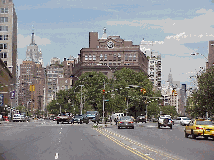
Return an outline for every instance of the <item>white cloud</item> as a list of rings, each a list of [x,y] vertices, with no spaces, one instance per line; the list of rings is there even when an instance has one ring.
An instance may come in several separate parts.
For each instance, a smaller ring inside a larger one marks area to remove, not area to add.
[[[17,48],[24,48],[28,46],[31,42],[31,36],[24,37],[24,36],[20,34],[19,33],[17,38],[18,40],[18,44]],[[40,37],[35,35],[34,37],[35,41],[35,42],[38,46],[42,45],[40,46],[46,46],[47,44],[51,44],[51,41],[49,39],[45,38],[40,38]]]

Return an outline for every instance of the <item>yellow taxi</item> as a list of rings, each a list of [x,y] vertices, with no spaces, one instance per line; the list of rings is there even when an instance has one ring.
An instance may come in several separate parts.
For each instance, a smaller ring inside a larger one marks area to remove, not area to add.
[[[214,126],[214,125],[211,120],[200,119],[196,119],[196,120],[189,121],[191,122],[187,125],[186,126],[184,130],[185,134],[185,138],[188,138],[189,135],[193,136],[192,137],[192,139],[196,139],[196,137],[201,136],[202,136],[206,139],[208,139],[208,137],[209,137],[213,138],[214,141]]]

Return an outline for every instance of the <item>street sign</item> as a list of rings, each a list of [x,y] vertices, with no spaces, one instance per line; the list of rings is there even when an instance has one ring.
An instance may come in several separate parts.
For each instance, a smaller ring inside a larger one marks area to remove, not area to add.
[[[103,101],[105,101],[106,102],[110,100],[108,99],[107,99]]]
[[[15,99],[15,91],[11,91],[10,93],[10,97],[11,99]]]

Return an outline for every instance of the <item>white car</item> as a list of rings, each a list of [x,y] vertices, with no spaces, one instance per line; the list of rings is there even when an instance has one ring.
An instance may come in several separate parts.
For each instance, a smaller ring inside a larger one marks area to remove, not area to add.
[[[191,119],[187,118],[182,118],[182,121],[181,119],[180,123],[182,126],[186,125],[190,123]]]

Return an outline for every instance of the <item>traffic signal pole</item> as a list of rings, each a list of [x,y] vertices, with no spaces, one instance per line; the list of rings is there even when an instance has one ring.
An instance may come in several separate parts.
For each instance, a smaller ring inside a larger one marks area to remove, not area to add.
[[[104,111],[105,105],[104,107],[105,103],[104,102],[105,98],[105,94],[103,94],[103,119],[102,120],[104,125]],[[104,91],[105,89],[105,80],[104,82]]]

